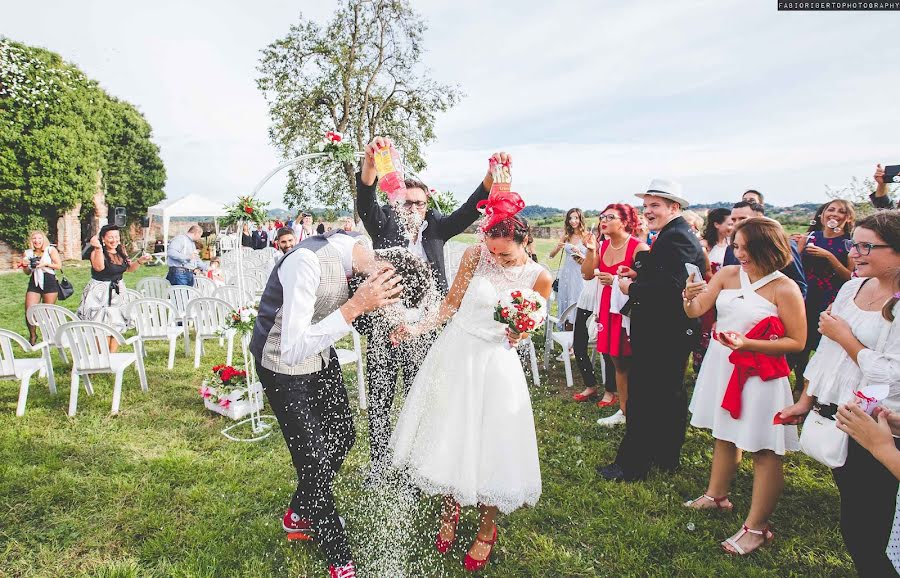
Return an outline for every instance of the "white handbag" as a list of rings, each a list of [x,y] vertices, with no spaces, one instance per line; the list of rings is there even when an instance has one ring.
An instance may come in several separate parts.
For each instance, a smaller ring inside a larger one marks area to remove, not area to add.
[[[802,451],[814,459],[831,468],[841,467],[846,463],[849,441],[849,435],[837,428],[837,419],[822,417],[814,408],[808,415],[803,424],[800,439],[800,444]],[[896,321],[885,326],[880,333],[875,351],[883,352],[886,346],[887,339],[893,327],[896,323]],[[895,316],[897,313],[897,307],[895,307]]]
[[[821,416],[814,408],[808,414],[803,424],[800,437],[800,445],[803,452],[817,461],[831,468],[842,467],[846,461],[849,441],[849,435],[837,428],[837,419]]]

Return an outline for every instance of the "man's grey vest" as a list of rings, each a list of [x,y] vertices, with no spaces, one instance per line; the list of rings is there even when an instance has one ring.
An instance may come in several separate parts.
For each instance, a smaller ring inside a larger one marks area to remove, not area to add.
[[[347,234],[342,231],[337,231],[328,234],[310,237],[299,243],[278,262],[270,275],[261,299],[258,314],[250,344],[250,351],[258,362],[267,369],[276,373],[288,375],[303,375],[317,372],[328,366],[331,347],[291,365],[282,362],[281,355],[282,309],[284,293],[278,274],[279,269],[298,249],[303,248],[313,251],[319,260],[321,271],[321,278],[315,294],[314,312],[310,323],[315,324],[339,308],[348,298],[348,284],[340,253],[326,239],[333,234]]]

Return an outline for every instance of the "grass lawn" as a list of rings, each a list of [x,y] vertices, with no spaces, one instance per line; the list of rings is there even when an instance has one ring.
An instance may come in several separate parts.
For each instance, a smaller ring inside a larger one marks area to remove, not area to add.
[[[279,432],[257,444],[232,443],[219,434],[227,421],[205,410],[196,391],[207,367],[224,360],[224,353],[213,343],[197,371],[179,348],[174,370],[165,370],[165,344],[149,345],[149,393],[141,393],[133,370],[126,373],[120,415],[110,416],[112,378],[95,378],[95,396],[80,395],[77,417],[67,418],[68,371],[55,356],[59,395],[50,396],[44,379],[33,379],[25,417],[15,418],[18,382],[0,383],[0,576],[260,576],[326,576],[325,563],[314,546],[286,542],[279,521],[296,483],[288,452]],[[544,485],[539,505],[500,518],[499,543],[484,575],[517,577],[670,576],[829,576],[854,574],[838,530],[838,496],[827,469],[796,453],[786,460],[786,490],[773,519],[776,535],[774,545],[742,560],[720,553],[717,543],[737,531],[749,506],[752,477],[749,457],[740,468],[732,496],[736,509],[730,515],[687,511],[680,503],[703,492],[709,471],[712,441],[705,431],[689,430],[680,471],[674,475],[653,475],[648,482],[623,485],[600,481],[594,468],[612,460],[623,430],[602,430],[593,423],[600,413],[593,405],[570,402],[559,362],[554,362],[541,387],[531,389]],[[368,460],[366,415],[357,409],[355,373],[345,373],[355,415],[358,440],[336,482],[336,493],[363,576],[465,576],[461,561],[477,527],[474,511],[464,512],[457,542],[446,559],[432,549],[438,502],[424,497],[400,516],[390,516],[360,485]],[[0,326],[25,332],[22,307],[27,277],[13,274],[0,276]],[[88,275],[86,267],[67,267],[77,294],[64,305],[74,309]],[[125,278],[131,288],[142,275],[163,275],[163,268],[145,268]],[[390,555],[398,556],[400,570],[380,571]]]

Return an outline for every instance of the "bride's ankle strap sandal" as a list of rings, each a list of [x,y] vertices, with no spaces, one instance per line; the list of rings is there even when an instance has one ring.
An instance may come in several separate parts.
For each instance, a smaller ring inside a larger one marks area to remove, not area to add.
[[[751,553],[759,548],[770,544],[774,539],[774,534],[769,526],[759,530],[750,528],[744,523],[739,533],[735,537],[726,539],[721,545],[723,550],[730,554],[743,556]],[[745,551],[737,542],[747,533],[758,535],[763,537],[763,542],[751,549]]]
[[[727,495],[717,498],[704,494],[703,495],[695,499],[687,501],[683,505],[688,508],[697,509],[714,509],[729,512],[733,510],[733,505],[729,500],[729,496]],[[702,499],[713,503],[714,507],[700,508],[693,508],[694,504],[700,502]]]
[[[498,533],[496,523],[493,529],[493,535],[491,540],[484,540],[476,535],[475,541],[490,545],[486,558],[482,560],[478,560],[472,557],[467,553],[464,560],[464,567],[467,572],[475,572],[482,569],[487,565],[498,537]]]
[[[451,548],[456,536],[456,528],[459,522],[460,516],[460,507],[458,503],[456,503],[453,517],[451,518],[451,522],[454,528],[454,535],[453,539],[447,540],[443,540],[439,531],[435,541],[435,546],[439,553],[444,554]]]

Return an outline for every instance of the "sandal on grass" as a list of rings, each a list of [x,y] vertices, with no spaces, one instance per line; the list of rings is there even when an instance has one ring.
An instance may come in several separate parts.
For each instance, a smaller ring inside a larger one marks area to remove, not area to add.
[[[699,510],[708,509],[714,509],[729,512],[733,510],[733,505],[730,501],[728,495],[716,498],[703,494],[703,495],[695,499],[687,501],[683,505],[688,508]],[[709,506],[705,506],[695,507],[694,504],[700,503],[704,503],[704,501],[712,502],[713,505]]]

